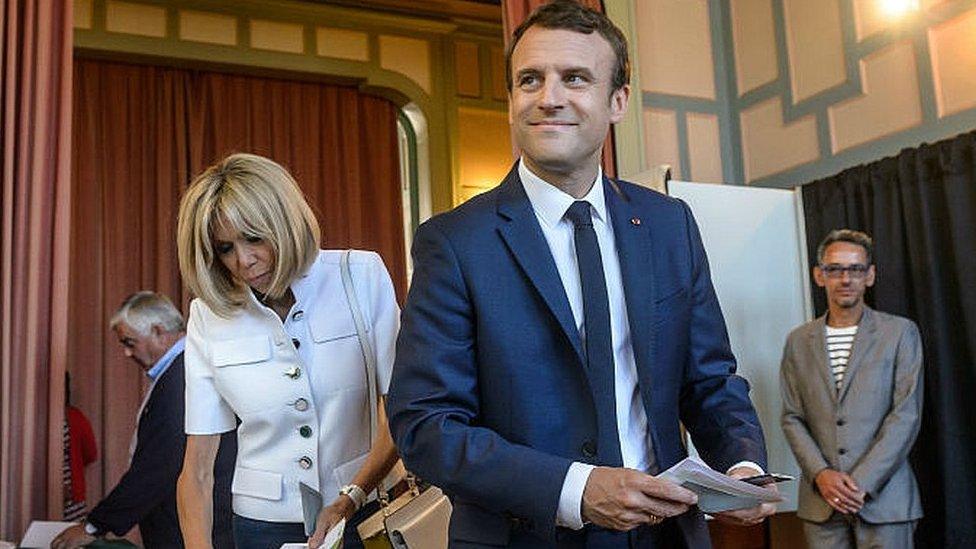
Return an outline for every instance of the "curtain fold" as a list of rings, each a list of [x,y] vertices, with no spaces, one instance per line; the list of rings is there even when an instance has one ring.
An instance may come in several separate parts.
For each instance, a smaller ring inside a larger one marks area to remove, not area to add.
[[[66,293],[70,192],[72,3],[52,0],[1,0],[0,5],[0,177],[2,181],[0,244],[0,450],[0,539],[19,539],[32,518],[60,517],[62,502],[61,474],[67,299]]]
[[[185,92],[188,80],[186,72],[153,67],[76,60],[74,74],[73,214],[71,248],[69,367],[72,374],[74,402],[91,420],[101,452],[101,459],[87,471],[88,501],[91,505],[112,487],[129,463],[128,451],[145,377],[136,365],[125,358],[115,336],[108,327],[110,317],[128,294],[141,289],[152,289],[168,295],[179,305],[182,291],[175,248],[176,213],[179,197],[189,178]]]
[[[406,271],[396,126],[397,107],[389,101],[361,93],[355,87],[82,59],[75,59],[74,218],[72,236],[71,323],[69,352],[76,405],[90,416],[104,456],[98,469],[90,474],[88,501],[97,501],[117,480],[128,464],[128,440],[133,430],[144,377],[136,366],[125,358],[107,323],[115,309],[128,294],[141,289],[161,290],[177,302],[187,301],[178,272],[175,232],[178,201],[191,178],[216,160],[232,152],[251,152],[272,158],[290,170],[303,189],[322,226],[324,248],[357,247],[379,251],[391,273],[399,300],[406,295]]]
[[[513,32],[528,16],[536,8],[547,3],[550,0],[502,0],[503,29],[506,48],[508,47]],[[612,125],[603,146],[602,164],[605,175],[612,177],[616,177],[616,164],[614,148],[614,130]],[[605,12],[602,0],[578,0],[580,4],[600,12]],[[632,94],[631,101],[640,100],[640,95],[636,89]],[[513,138],[513,156],[518,157],[520,152],[514,144]]]
[[[925,400],[921,431],[912,456],[922,495],[925,516],[915,534],[918,547],[971,547],[976,545],[976,441],[976,401],[971,397],[976,390],[976,192],[976,131],[934,144],[902,151],[898,156],[854,168],[802,187],[809,256],[815,262],[817,242],[831,229],[846,227],[865,231],[874,238],[877,282],[866,298],[878,309],[911,318],[920,326],[925,352]],[[827,307],[822,292],[814,292],[817,315]]]

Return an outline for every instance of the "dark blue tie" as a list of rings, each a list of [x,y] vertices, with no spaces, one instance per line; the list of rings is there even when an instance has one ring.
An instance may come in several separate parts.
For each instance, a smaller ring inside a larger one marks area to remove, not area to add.
[[[597,411],[598,436],[596,457],[600,465],[622,466],[616,415],[614,371],[608,295],[600,250],[592,220],[590,203],[576,200],[567,211],[566,216],[575,226],[575,246],[582,289],[585,337],[586,367]]]

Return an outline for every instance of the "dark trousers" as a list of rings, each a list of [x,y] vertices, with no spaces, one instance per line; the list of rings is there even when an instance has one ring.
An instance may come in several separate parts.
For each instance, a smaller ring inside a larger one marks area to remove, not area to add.
[[[233,521],[234,540],[237,549],[279,549],[283,543],[304,543],[308,540],[302,523],[282,523],[257,520],[244,517],[234,514]],[[374,513],[379,510],[379,504],[375,501],[367,504],[347,521],[343,538],[343,549],[363,549],[363,544],[357,532],[357,526]]]

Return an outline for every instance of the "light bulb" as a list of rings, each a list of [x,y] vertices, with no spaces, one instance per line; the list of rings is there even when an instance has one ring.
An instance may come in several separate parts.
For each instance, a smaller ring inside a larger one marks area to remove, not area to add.
[[[919,0],[878,0],[881,5],[882,11],[889,16],[894,18],[901,17],[911,12],[919,9]]]

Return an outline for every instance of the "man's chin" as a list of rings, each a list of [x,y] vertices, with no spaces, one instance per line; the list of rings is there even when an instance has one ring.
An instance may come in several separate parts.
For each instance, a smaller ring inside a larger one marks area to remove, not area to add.
[[[849,299],[835,300],[834,303],[841,308],[846,309],[852,309],[857,307],[860,303],[860,299],[852,298],[854,299]]]
[[[571,158],[570,154],[564,151],[540,150],[523,150],[523,153],[527,159],[530,168],[535,168],[552,174],[571,173],[574,169],[578,168],[579,160]]]

